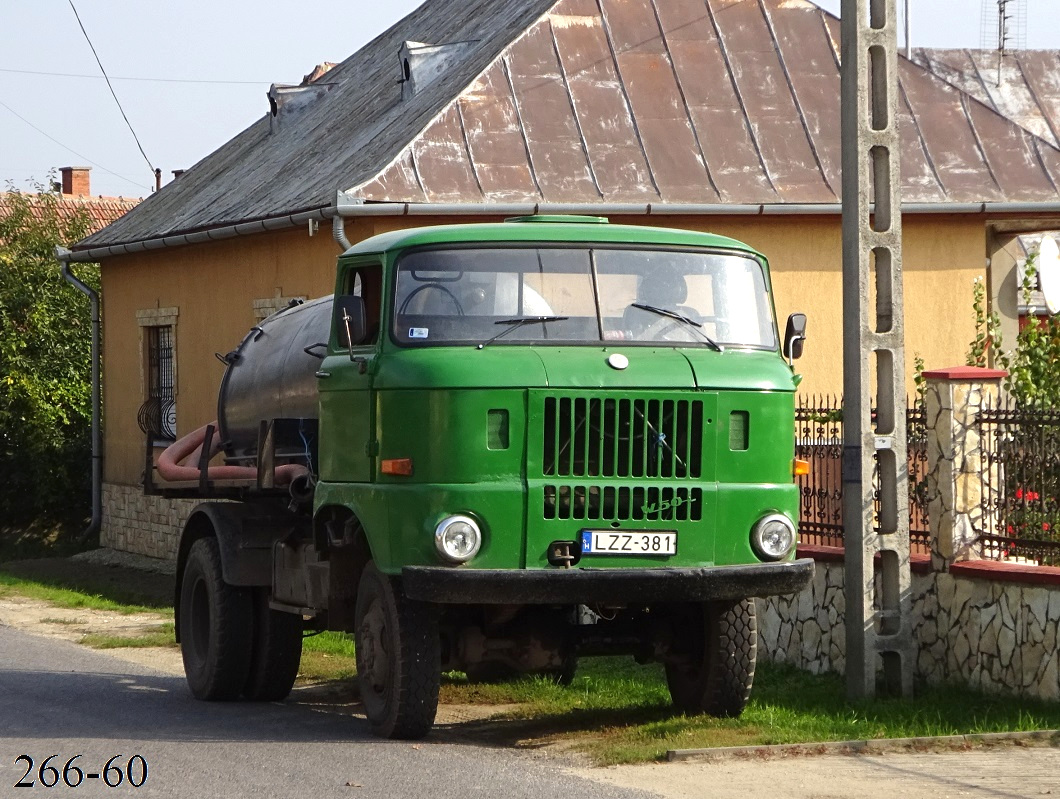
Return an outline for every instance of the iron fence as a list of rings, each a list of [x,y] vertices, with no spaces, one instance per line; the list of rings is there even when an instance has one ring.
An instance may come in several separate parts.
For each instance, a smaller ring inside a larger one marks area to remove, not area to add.
[[[796,456],[810,463],[810,473],[800,477],[800,543],[843,547],[842,478],[843,440],[842,401],[838,396],[813,396],[799,398],[795,413],[796,425]],[[909,475],[910,544],[912,552],[927,553],[929,537],[925,481],[927,466],[925,415],[921,405],[907,402],[906,416]],[[878,472],[874,471],[873,480],[876,500],[875,519],[879,513],[879,495]]]
[[[1060,409],[1021,406],[1010,398],[1003,398],[981,410],[976,421],[980,444],[980,463],[982,475],[981,512],[975,526],[980,553],[984,558],[1027,560],[1049,565],[1060,565],[1060,420]]]

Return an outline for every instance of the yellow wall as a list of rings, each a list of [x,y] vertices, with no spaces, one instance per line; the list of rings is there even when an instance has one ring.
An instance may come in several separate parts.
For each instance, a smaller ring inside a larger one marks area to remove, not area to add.
[[[175,307],[180,311],[176,324],[176,383],[177,435],[182,435],[216,418],[217,390],[225,367],[213,355],[233,350],[256,321],[252,301],[286,295],[316,297],[333,292],[335,259],[341,250],[325,225],[311,238],[306,228],[131,255],[105,261],[102,270],[103,326],[104,462],[106,482],[138,484],[144,463],[144,437],[137,425],[137,412],[145,398],[143,353],[137,310]],[[347,233],[363,239],[371,223],[347,224]]]
[[[256,321],[251,302],[280,295],[317,297],[333,291],[334,265],[340,250],[325,225],[311,238],[305,228],[109,259],[103,264],[105,481],[133,485],[139,481],[143,463],[143,438],[135,419],[144,397],[142,351],[136,311],[177,306],[176,345],[177,435],[181,435],[216,418],[216,393],[224,369],[213,354],[231,351]],[[801,310],[809,316],[806,353],[796,366],[806,376],[800,390],[806,393],[842,393],[841,231],[839,217],[654,217],[611,220],[706,230],[745,241],[769,257],[781,332],[788,313]],[[952,216],[925,216],[904,218],[907,388],[912,393],[913,354],[920,353],[929,369],[961,364],[974,331],[971,301],[971,279],[984,273],[985,227],[982,220]],[[416,217],[349,220],[345,228],[353,243],[381,231],[468,219]]]
[[[807,339],[803,358],[796,362],[797,370],[805,376],[799,393],[842,393],[842,256],[840,216],[774,216],[696,217],[657,216],[633,218],[621,221],[709,231],[746,242],[769,258],[779,325],[782,336],[787,315],[798,310],[808,315]],[[969,342],[974,338],[974,318],[972,308],[972,279],[985,274],[986,240],[985,222],[980,218],[943,215],[904,216],[903,221],[903,248],[907,393],[913,394],[914,355],[919,353],[928,369],[964,364]]]

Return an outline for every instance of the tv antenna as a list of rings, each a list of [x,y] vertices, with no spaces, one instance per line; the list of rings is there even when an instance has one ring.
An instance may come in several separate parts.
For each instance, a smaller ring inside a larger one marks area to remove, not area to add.
[[[1015,51],[1026,47],[1026,0],[982,0],[980,48],[995,50],[997,55],[997,74],[996,85],[1001,86],[1001,76],[1004,57],[1010,55]]]

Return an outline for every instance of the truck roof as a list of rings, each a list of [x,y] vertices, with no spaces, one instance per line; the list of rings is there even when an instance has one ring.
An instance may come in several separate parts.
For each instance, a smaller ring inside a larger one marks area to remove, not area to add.
[[[504,242],[529,242],[634,244],[734,249],[757,255],[761,255],[745,243],[723,236],[692,231],[648,226],[611,224],[603,217],[563,215],[539,215],[530,217],[514,217],[498,223],[440,225],[399,230],[376,235],[353,245],[343,256],[363,255],[416,246],[439,244]]]

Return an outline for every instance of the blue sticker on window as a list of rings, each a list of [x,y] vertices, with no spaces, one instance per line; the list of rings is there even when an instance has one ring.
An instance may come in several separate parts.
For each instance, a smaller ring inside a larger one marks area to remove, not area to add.
[[[429,328],[410,328],[408,336],[411,339],[427,339],[429,335]]]

